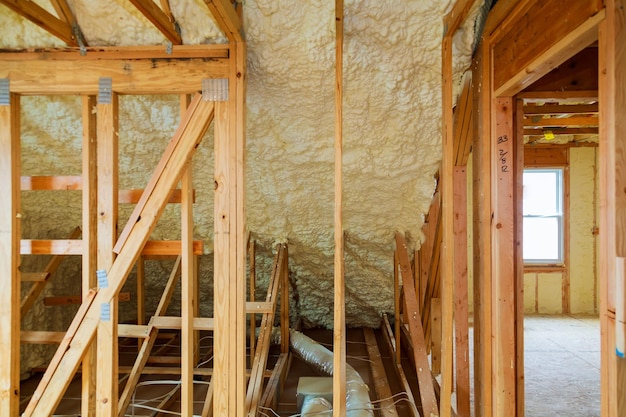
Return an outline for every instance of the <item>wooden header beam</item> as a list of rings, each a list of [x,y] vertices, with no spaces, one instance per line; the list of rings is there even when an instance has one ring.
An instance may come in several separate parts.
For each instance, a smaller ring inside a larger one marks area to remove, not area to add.
[[[207,78],[227,78],[229,74],[229,50],[226,45],[204,47],[173,47],[170,55],[163,47],[123,48],[88,48],[85,56],[80,55],[77,49],[52,50],[39,52],[0,52],[0,78],[10,78],[11,92],[24,95],[88,94],[98,95],[98,80],[103,77],[112,79],[112,88],[115,93],[126,94],[191,94],[201,90],[201,80]]]

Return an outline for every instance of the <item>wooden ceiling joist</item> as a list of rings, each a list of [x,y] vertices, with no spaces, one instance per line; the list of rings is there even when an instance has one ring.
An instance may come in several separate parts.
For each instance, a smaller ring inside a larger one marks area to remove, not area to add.
[[[564,104],[535,106],[537,105],[524,106],[524,115],[548,115],[571,114],[598,114],[598,103],[594,104],[588,104],[570,105]]]
[[[211,12],[219,27],[224,33],[229,40],[229,42],[243,42],[243,27],[240,19],[237,13],[234,2],[227,0],[203,0]]]
[[[533,129],[524,129],[524,136],[543,136],[549,132],[555,135],[583,135],[598,134],[599,132],[598,127],[588,127],[584,128],[555,128]]]
[[[549,118],[537,117],[525,118],[524,122],[524,126],[528,128],[539,127],[552,127],[556,128],[561,127],[597,127],[599,122],[598,117],[596,116],[580,116],[576,117],[547,117]]]
[[[39,5],[32,1],[6,0],[0,0],[0,3],[42,28],[71,46],[79,46],[78,42],[73,32],[71,22],[62,20],[53,15]]]
[[[182,45],[182,39],[180,34],[177,29],[177,28],[170,11],[169,15],[160,8],[151,0],[129,0],[154,26],[174,45]]]

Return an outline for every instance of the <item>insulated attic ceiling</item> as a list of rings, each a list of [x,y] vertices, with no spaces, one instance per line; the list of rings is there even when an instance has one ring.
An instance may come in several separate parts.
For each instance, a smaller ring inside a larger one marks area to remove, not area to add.
[[[412,247],[420,247],[422,225],[434,192],[441,155],[441,44],[444,17],[453,5],[451,0],[345,1],[344,66],[344,199],[346,319],[350,326],[377,326],[382,312],[393,310],[392,256],[394,232],[406,232]],[[248,47],[247,134],[247,226],[265,253],[264,265],[271,263],[271,248],[275,242],[288,241],[294,308],[308,326],[332,326],[333,250],[335,20],[334,1],[243,0],[245,35]],[[81,142],[80,98],[76,97],[22,97],[22,175],[80,175]],[[176,97],[121,97],[120,102],[120,187],[143,187],[177,125],[178,102]],[[89,45],[167,45],[165,37],[126,0],[67,0]],[[23,195],[23,235],[30,238],[61,238],[80,222],[80,197],[64,192]],[[178,24],[184,44],[226,43],[202,0],[170,0],[171,10]],[[209,253],[212,245],[212,137],[207,137],[194,161],[194,179],[197,192],[195,239],[204,239]],[[0,4],[0,48],[62,47],[66,44]],[[459,31],[455,43],[455,86],[469,65],[474,32],[472,18],[467,27]],[[154,237],[176,239],[179,235],[176,209],[167,209]],[[57,15],[48,0],[37,0],[38,4]],[[121,221],[129,214],[122,210]]]

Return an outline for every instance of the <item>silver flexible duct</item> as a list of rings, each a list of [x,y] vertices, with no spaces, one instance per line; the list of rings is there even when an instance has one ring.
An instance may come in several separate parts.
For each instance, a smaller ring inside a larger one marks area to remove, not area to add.
[[[319,371],[328,375],[332,375],[333,371],[333,353],[312,339],[299,332],[290,329],[290,343],[293,350],[300,357]],[[367,386],[357,371],[346,363],[346,417],[373,417],[373,407],[370,400]],[[314,402],[316,407],[320,406],[319,402]],[[306,415],[303,408],[302,413],[303,417]]]

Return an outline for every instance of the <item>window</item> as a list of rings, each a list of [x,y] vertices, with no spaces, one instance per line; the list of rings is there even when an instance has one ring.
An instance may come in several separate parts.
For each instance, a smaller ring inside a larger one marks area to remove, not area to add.
[[[525,264],[563,264],[563,168],[553,169],[525,169],[523,175],[523,256]]]

